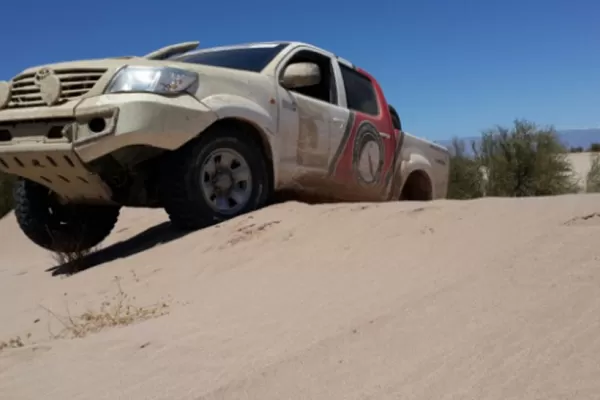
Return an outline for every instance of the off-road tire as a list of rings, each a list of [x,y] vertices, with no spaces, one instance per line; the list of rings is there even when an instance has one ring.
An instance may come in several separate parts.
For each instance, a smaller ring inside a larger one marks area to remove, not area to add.
[[[52,252],[69,253],[83,252],[96,246],[108,236],[116,224],[120,211],[120,206],[88,205],[60,204],[49,188],[33,181],[18,177],[14,186],[13,193],[16,220],[22,231],[32,242],[41,247]]]
[[[194,230],[206,227],[257,209],[265,205],[271,193],[271,188],[267,164],[267,159],[260,145],[251,134],[235,124],[222,124],[210,128],[198,138],[175,151],[165,155],[159,179],[161,202],[173,225],[180,229],[189,230]],[[233,150],[240,154],[248,164],[252,177],[252,187],[250,197],[246,205],[240,210],[234,214],[224,214],[213,210],[202,193],[200,181],[200,168],[207,158],[213,151],[224,148]]]

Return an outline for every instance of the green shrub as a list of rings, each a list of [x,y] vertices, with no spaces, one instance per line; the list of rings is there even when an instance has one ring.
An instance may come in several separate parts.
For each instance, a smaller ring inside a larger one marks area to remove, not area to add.
[[[594,153],[590,155],[591,159],[591,165],[590,169],[587,174],[586,179],[586,192],[591,193],[596,193],[600,192],[600,154]]]
[[[464,156],[464,146],[454,139],[451,163],[456,165],[450,169],[449,198],[473,198],[481,195],[503,197],[518,197],[555,195],[578,192],[580,188],[568,157],[568,149],[562,145],[554,128],[538,128],[535,124],[522,120],[516,120],[512,129],[498,126],[483,133],[479,144],[473,147],[474,157]]]
[[[482,175],[477,161],[465,154],[465,145],[464,141],[454,138],[452,142],[450,166],[449,171],[449,175],[448,198],[453,199],[469,199],[483,196],[483,182]]]
[[[589,146],[588,151],[593,152],[600,152],[600,143],[593,143]]]

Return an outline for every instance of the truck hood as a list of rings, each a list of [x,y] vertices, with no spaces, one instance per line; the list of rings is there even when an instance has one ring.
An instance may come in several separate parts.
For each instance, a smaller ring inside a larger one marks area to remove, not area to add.
[[[80,68],[85,69],[101,68],[105,69],[118,68],[131,62],[134,60],[138,61],[148,61],[137,57],[133,57],[131,58],[112,58],[100,59],[80,60],[46,64],[38,65],[30,67],[20,72],[18,75],[36,73],[40,68],[63,69],[76,69]]]
[[[108,69],[114,72],[120,68],[127,65],[150,66],[171,66],[189,70],[208,75],[213,74],[219,75],[224,73],[229,74],[240,75],[255,74],[248,71],[233,70],[225,68],[167,60],[151,60],[135,56],[129,57],[119,57],[99,59],[79,60],[39,65],[27,68],[17,75],[30,74],[35,74],[40,68],[61,69]]]
[[[84,93],[73,98],[78,100],[101,95],[119,69],[127,65],[144,66],[170,66],[198,73],[202,84],[198,86],[194,95],[199,101],[215,94],[230,95],[236,95],[249,98],[264,97],[261,101],[268,101],[272,89],[269,84],[272,83],[272,77],[247,71],[167,60],[151,60],[141,57],[121,57],[117,58],[93,59],[46,64],[28,68],[12,79],[13,84],[20,91],[18,95],[23,96],[24,91],[23,86],[33,85],[33,76],[42,68],[49,68],[61,74],[84,76],[88,73],[94,74],[95,84]],[[23,111],[29,107],[37,107],[38,105],[23,107]]]

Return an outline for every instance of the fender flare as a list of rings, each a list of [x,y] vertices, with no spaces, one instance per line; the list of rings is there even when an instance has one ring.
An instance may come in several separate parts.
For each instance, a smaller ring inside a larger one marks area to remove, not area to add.
[[[274,182],[277,182],[278,168],[277,168],[279,157],[277,146],[275,144],[275,134],[277,127],[277,122],[266,109],[254,101],[239,95],[227,94],[217,94],[206,97],[200,101],[209,108],[217,117],[216,121],[227,119],[236,119],[248,123],[254,127],[261,137],[261,140],[272,160],[272,167]]]
[[[422,154],[418,153],[411,153],[409,159],[402,162],[406,164],[402,167],[401,176],[401,184],[397,188],[397,193],[394,193],[394,198],[399,198],[409,177],[413,172],[420,171],[425,173],[431,184],[432,198],[435,198],[435,185],[432,183],[434,182],[432,178],[433,174],[433,169],[430,162]]]
[[[273,138],[276,127],[276,122],[267,110],[255,102],[247,98],[237,95],[220,94],[207,97],[202,99],[202,103],[209,107],[217,116],[218,119],[233,118],[242,119],[256,126],[263,134],[267,135],[267,139],[271,142]]]

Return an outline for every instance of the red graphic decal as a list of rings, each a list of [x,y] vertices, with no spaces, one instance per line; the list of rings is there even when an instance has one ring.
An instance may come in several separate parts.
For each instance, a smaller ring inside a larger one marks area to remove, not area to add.
[[[388,184],[389,177],[394,168],[397,137],[390,115],[387,102],[379,85],[369,74],[362,70],[357,68],[359,72],[371,80],[376,93],[379,109],[379,115],[370,115],[352,110],[348,123],[349,125],[337,153],[338,153],[331,166],[330,171],[335,181],[346,183],[358,182],[364,185],[383,186]]]

